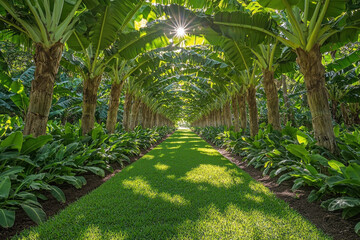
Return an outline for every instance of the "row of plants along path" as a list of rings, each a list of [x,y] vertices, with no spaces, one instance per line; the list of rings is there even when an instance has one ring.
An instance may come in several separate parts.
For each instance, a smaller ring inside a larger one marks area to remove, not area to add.
[[[218,147],[223,148],[232,153],[242,157],[244,161],[258,169],[261,168],[264,175],[268,175],[272,177],[278,176],[278,184],[289,180],[293,181],[292,191],[294,191],[304,186],[309,186],[314,188],[308,196],[308,201],[312,202],[317,201],[321,201],[321,206],[330,211],[342,211],[342,217],[346,219],[350,218],[359,219],[360,215],[360,128],[354,127],[346,129],[344,125],[335,127],[335,132],[339,149],[338,154],[333,154],[320,146],[316,145],[316,141],[305,127],[296,128],[286,125],[281,132],[273,130],[270,125],[262,124],[259,133],[253,138],[249,137],[246,133],[232,131],[222,127],[217,127],[193,128],[194,131]],[[360,236],[360,220],[355,227],[355,232]]]
[[[86,183],[85,174],[95,174],[101,177],[105,176],[107,172],[114,172],[112,165],[116,163],[122,167],[125,163],[130,163],[130,158],[140,154],[141,150],[148,149],[176,129],[164,126],[151,129],[143,129],[139,126],[130,132],[126,132],[119,127],[114,134],[107,134],[104,126],[98,124],[89,135],[82,136],[80,126],[68,123],[63,126],[56,122],[49,122],[48,127],[48,134],[34,138],[30,136],[22,136],[21,127],[11,129],[11,133],[7,135],[7,129],[3,128],[0,133],[0,228],[11,228],[16,220],[16,211],[23,210],[32,220],[39,224],[47,219],[39,200],[47,200],[45,192],[48,192],[61,203],[66,203],[66,196],[59,186],[69,184],[80,190]],[[16,124],[8,124],[8,126],[16,126]]]

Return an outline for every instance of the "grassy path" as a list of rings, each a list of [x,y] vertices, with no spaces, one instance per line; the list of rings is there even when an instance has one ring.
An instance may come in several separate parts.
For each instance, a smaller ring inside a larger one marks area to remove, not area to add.
[[[259,183],[255,182],[250,176],[231,163],[205,142],[193,133],[185,130],[180,130],[152,151],[92,192],[71,205],[59,214],[42,225],[24,232],[20,238],[27,239],[167,239],[307,239],[328,239],[320,231],[297,213],[289,208],[287,204],[277,198]]]

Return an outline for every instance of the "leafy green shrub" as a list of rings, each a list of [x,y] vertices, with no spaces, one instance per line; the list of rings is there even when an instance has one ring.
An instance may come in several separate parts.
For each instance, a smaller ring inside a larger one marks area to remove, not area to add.
[[[60,202],[66,202],[65,193],[56,185],[67,183],[79,189],[87,183],[83,175],[89,173],[104,177],[106,171],[113,172],[113,168],[109,164],[117,162],[122,166],[124,161],[130,162],[130,157],[140,154],[141,149],[147,149],[169,133],[175,130],[171,128],[163,127],[151,129],[144,129],[137,127],[133,132],[126,132],[120,129],[114,134],[108,135],[102,125],[97,125],[88,136],[81,136],[80,126],[68,123],[63,126],[56,122],[50,122],[48,126],[48,134],[37,138],[29,136],[23,136],[22,132],[16,131],[6,135],[7,131],[2,131],[0,146],[0,227],[12,227],[15,221],[15,210],[20,208],[24,210],[31,219],[37,223],[43,222],[47,217],[37,199],[47,199],[40,191],[48,191]],[[7,118],[8,128],[12,128],[11,124],[17,122]]]

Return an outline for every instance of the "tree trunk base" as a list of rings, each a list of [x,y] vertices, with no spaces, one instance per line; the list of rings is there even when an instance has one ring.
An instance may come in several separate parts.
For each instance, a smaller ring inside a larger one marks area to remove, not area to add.
[[[337,147],[333,127],[331,113],[328,100],[328,93],[325,84],[325,69],[322,63],[322,57],[319,46],[315,45],[313,49],[309,52],[307,52],[302,49],[297,49],[297,62],[304,77],[307,90],[307,97],[312,117],[312,123],[317,144],[328,149],[333,153],[337,152]]]
[[[82,133],[83,135],[87,135],[94,128],[95,120],[95,115],[97,100],[97,94],[98,90],[101,80],[101,76],[97,76],[97,77],[85,79],[84,83],[83,96],[83,106],[81,124],[82,129]]]
[[[106,127],[108,132],[110,133],[114,133],[116,124],[117,122],[117,118],[120,101],[120,97],[122,89],[122,85],[123,84],[114,82],[112,85],[111,90],[109,104],[109,108],[107,118]]]
[[[279,108],[279,101],[277,89],[274,79],[274,72],[269,71],[268,69],[264,69],[263,72],[263,83],[266,96],[267,100],[268,120],[268,123],[273,126],[274,129],[280,131],[281,129],[280,119]]]
[[[36,52],[34,56],[35,65],[36,65],[35,75],[31,85],[30,100],[25,120],[24,135],[32,135],[35,137],[46,134],[46,130],[48,118],[51,106],[55,80],[60,64],[64,45],[61,43],[57,43],[49,49],[44,48],[41,44],[36,44]]]
[[[258,112],[256,100],[256,89],[254,86],[250,86],[248,90],[247,100],[248,100],[249,107],[250,125],[250,133],[252,137],[253,137],[258,134],[259,129],[258,122]]]

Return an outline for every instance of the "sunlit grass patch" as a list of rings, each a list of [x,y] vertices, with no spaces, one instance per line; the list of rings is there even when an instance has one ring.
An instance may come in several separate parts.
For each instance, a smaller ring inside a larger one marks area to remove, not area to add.
[[[158,163],[155,165],[153,166],[158,170],[165,171],[171,167],[169,166],[164,164]]]
[[[160,192],[156,189],[153,189],[147,181],[141,178],[136,178],[134,179],[125,180],[124,179],[123,184],[126,189],[131,189],[135,194],[139,194],[145,196],[149,198],[160,198],[164,200],[165,201],[180,205],[188,204],[187,203],[187,202],[184,198],[179,195],[172,195],[168,193],[164,192]]]
[[[280,239],[330,239],[308,221],[294,211],[284,202],[278,199],[266,188],[261,184],[255,181],[246,173],[224,158],[205,142],[187,130],[180,130],[163,143],[92,192],[71,205],[59,214],[45,223],[26,231],[21,234],[21,239],[136,239]]]
[[[192,150],[194,150],[198,151],[203,154],[211,156],[220,156],[218,152],[214,149],[210,147],[204,148],[200,148],[200,147],[198,148],[192,148]]]
[[[200,166],[186,173],[185,177],[181,178],[182,180],[191,182],[196,183],[206,183],[216,187],[223,187],[228,188],[237,184],[243,183],[240,177],[236,176],[237,171],[229,169],[215,165],[209,164],[201,164]]]

